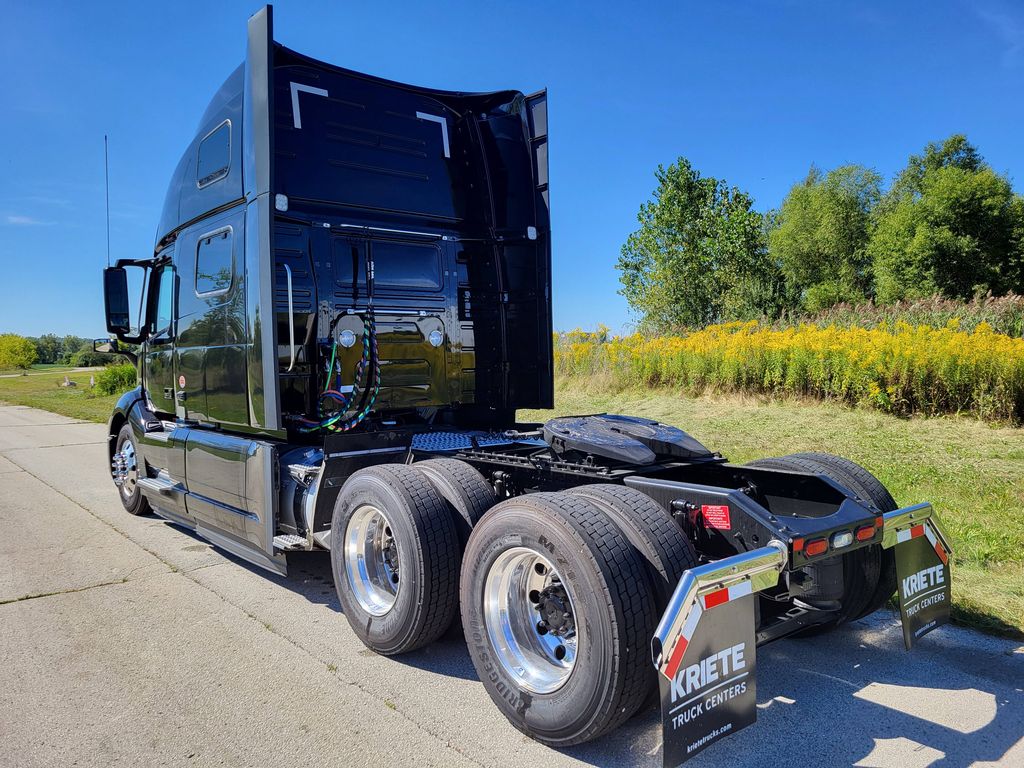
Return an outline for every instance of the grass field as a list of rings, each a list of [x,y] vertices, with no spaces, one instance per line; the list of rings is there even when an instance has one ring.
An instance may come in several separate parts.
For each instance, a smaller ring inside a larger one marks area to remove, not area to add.
[[[874,471],[902,505],[925,500],[934,503],[954,544],[954,615],[957,621],[992,632],[1024,638],[1024,429],[995,428],[973,419],[948,417],[901,419],[875,411],[813,401],[771,400],[740,396],[686,398],[664,390],[588,391],[582,379],[574,379],[571,387],[561,383],[556,394],[556,411],[520,411],[520,419],[537,420],[570,413],[617,412],[650,417],[681,427],[734,462],[807,450],[819,450],[846,456]],[[91,421],[106,422],[118,396],[93,396],[88,391],[89,372],[67,374],[79,385],[72,390],[57,386],[67,370],[58,368],[0,380],[0,401],[31,406]]]
[[[89,421],[106,422],[118,399],[117,395],[108,396],[96,395],[89,391],[90,376],[98,372],[82,371],[77,372],[70,368],[58,366],[33,366],[26,375],[0,376],[0,401],[12,404],[31,406]],[[66,374],[77,386],[67,388],[59,386]]]
[[[873,471],[903,505],[925,500],[933,503],[954,543],[953,615],[957,621],[995,633],[1024,638],[1024,429],[993,428],[973,419],[948,417],[901,419],[874,411],[812,401],[771,401],[749,397],[686,398],[662,390],[588,391],[574,378],[571,388],[561,384],[556,393],[556,411],[520,411],[520,419],[537,420],[572,413],[614,412],[645,416],[681,427],[735,463],[813,449],[846,456]]]

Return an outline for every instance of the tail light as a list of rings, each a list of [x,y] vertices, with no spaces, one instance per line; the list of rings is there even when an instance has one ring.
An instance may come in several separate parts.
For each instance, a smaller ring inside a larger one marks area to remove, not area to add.
[[[875,536],[876,527],[872,524],[857,527],[855,535],[857,541],[866,541],[871,539]]]
[[[811,557],[825,553],[828,550],[829,544],[827,539],[821,538],[807,541],[804,546],[804,552],[807,557]]]

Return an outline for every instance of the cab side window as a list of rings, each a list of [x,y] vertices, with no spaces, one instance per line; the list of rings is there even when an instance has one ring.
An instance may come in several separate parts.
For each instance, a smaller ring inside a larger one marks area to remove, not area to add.
[[[170,331],[173,319],[175,275],[172,265],[164,265],[157,274],[157,302],[154,321],[153,335],[159,335]]]
[[[231,288],[233,277],[232,229],[228,227],[200,238],[197,249],[195,279],[195,294],[200,297],[216,296],[227,293]]]
[[[197,187],[202,188],[226,177],[228,173],[230,164],[230,143],[231,125],[230,121],[225,121],[204,138],[199,145],[197,165]]]

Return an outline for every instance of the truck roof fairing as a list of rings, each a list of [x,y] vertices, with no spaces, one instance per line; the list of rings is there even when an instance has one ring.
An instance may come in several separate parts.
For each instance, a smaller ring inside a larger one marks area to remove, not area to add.
[[[466,92],[427,88],[384,79],[318,61],[273,41],[272,6],[266,6],[249,20],[247,60],[230,74],[210,101],[170,180],[156,235],[155,250],[162,248],[185,226],[221,208],[273,192],[324,202],[393,212],[455,226],[476,218],[476,230],[491,213],[473,209],[473,201],[466,201],[459,165],[487,174],[500,186],[503,172],[517,164],[502,160],[508,131],[519,132],[522,115],[531,109],[529,98],[519,91]],[[203,184],[199,166],[204,141],[226,124],[229,138],[229,159],[224,177],[215,184]],[[542,121],[545,144],[535,165],[535,186],[543,186],[543,205],[547,207],[546,115],[526,115],[527,119]],[[535,222],[498,209],[496,229],[531,227]],[[336,111],[323,124],[315,121],[321,97]],[[484,135],[476,124],[482,120],[496,127]],[[344,190],[359,189],[358,202],[345,198]],[[350,109],[349,119],[337,120],[338,107]],[[468,157],[466,163],[448,162],[462,154]],[[382,114],[394,119],[382,126]]]

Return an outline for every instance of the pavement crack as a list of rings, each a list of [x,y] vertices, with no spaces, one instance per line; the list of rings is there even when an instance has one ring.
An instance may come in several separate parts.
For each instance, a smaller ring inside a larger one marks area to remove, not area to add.
[[[79,587],[40,593],[34,593],[12,598],[4,599],[0,599],[0,606],[42,598],[77,593],[108,586],[127,583],[128,581],[128,575],[121,578],[104,582]]]
[[[31,445],[13,448],[7,448],[0,451],[0,455],[7,455],[16,452],[55,448],[71,447],[75,447],[91,445],[106,445],[108,441],[102,440],[92,441],[66,443],[51,445]]]
[[[398,708],[392,700],[367,688],[357,680],[343,680],[339,679],[339,683],[347,684],[366,696],[386,706],[416,728],[444,745],[470,762],[483,768],[489,768],[488,764],[481,761],[475,756],[453,742],[451,738],[435,730]],[[225,603],[239,611],[252,621],[256,622],[266,630],[278,637],[309,658],[324,666],[326,662],[309,649],[275,627],[242,605],[234,601],[214,588],[195,579],[190,574],[197,569],[191,571],[182,571],[181,574],[202,588],[212,593]],[[336,676],[336,672],[331,672],[332,676]]]
[[[178,567],[150,548],[145,546],[119,527],[95,513],[90,509],[60,489],[48,482],[44,478],[17,462],[14,458],[7,456],[9,461],[19,467],[24,472],[87,513],[98,521],[107,526],[166,566],[173,572],[178,572]]]
[[[0,425],[0,429],[14,429],[34,427],[55,427],[82,424],[91,424],[92,422],[81,420],[75,420],[71,421],[54,423],[45,423],[39,424],[35,423],[29,424],[6,424]]]
[[[856,689],[863,687],[849,680],[817,671],[804,668],[799,668],[798,671],[835,681]]]

